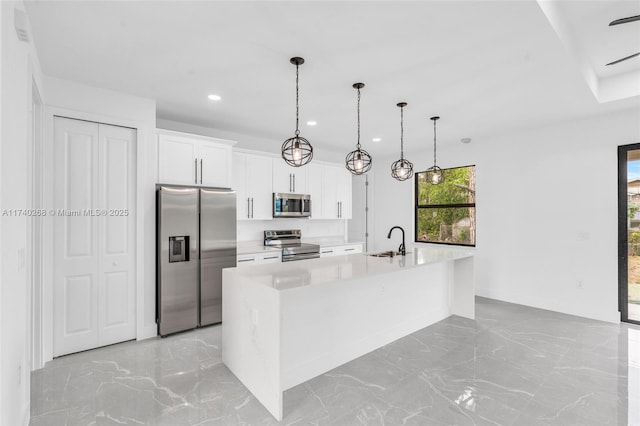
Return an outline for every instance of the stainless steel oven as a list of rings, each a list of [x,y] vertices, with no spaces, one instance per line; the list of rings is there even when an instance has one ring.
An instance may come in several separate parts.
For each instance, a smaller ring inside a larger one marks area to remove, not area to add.
[[[282,247],[282,262],[319,258],[320,256],[320,246],[316,244],[301,243],[301,230],[270,230],[264,232],[264,245],[274,247]]]
[[[311,217],[311,204],[310,195],[306,194],[284,193],[273,193],[273,218],[284,217]]]

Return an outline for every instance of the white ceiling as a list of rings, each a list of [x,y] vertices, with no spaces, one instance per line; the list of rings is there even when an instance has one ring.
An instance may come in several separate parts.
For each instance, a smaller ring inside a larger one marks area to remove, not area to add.
[[[58,1],[28,2],[26,6],[44,74],[155,99],[158,117],[243,134],[264,140],[264,150],[277,150],[284,139],[292,137],[295,125],[295,67],[289,63],[290,56],[302,56],[306,61],[300,68],[301,90],[301,133],[319,150],[346,153],[356,146],[356,92],[350,85],[362,81],[362,146],[374,155],[391,155],[399,151],[399,101],[405,101],[405,154],[432,148],[432,115],[438,115],[438,145],[458,143],[464,136],[472,138],[640,106],[640,96],[600,104],[583,78],[574,56],[570,55],[536,1],[233,1],[58,2]],[[600,34],[609,32],[606,26],[611,19],[638,13],[638,1],[567,2],[563,15],[591,22],[602,20],[606,30],[575,27],[575,40],[583,40],[595,53],[591,54],[596,67],[634,49],[633,40],[611,47]],[[640,70],[635,59],[611,72],[628,73]],[[618,11],[606,14],[591,4],[605,3]],[[207,99],[209,93],[219,94],[223,99],[215,104]],[[306,127],[306,120],[317,120],[317,127]],[[374,137],[383,138],[377,143],[370,141]],[[640,22],[625,25],[640,27]],[[603,77],[608,70],[598,70]]]

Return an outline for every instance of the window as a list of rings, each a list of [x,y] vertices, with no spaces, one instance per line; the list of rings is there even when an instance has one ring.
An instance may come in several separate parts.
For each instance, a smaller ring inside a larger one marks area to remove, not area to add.
[[[415,234],[416,242],[423,242],[475,246],[476,234],[475,207],[475,166],[466,166],[456,168],[444,169],[445,181],[439,185],[433,185],[426,182],[426,172],[417,173],[415,179]]]

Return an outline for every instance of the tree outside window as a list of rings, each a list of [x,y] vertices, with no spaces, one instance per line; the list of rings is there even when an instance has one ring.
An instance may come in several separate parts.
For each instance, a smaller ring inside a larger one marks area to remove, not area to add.
[[[475,166],[465,166],[444,170],[445,180],[441,185],[432,185],[426,181],[426,172],[417,173],[415,179],[416,208],[415,217],[415,230],[416,242],[423,242],[475,246],[476,238],[475,203]]]

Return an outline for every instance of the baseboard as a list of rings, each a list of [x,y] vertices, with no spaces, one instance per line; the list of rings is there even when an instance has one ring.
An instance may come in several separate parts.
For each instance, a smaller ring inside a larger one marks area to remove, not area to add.
[[[26,407],[25,411],[23,415],[23,419],[22,424],[24,426],[29,426],[30,420],[30,403],[29,401],[26,405]]]
[[[158,335],[157,329],[157,325],[155,324],[151,324],[153,325],[147,325],[141,328],[138,333],[136,337],[136,340],[143,340],[155,337]]]
[[[558,301],[550,301],[546,299],[519,293],[514,293],[498,291],[486,288],[476,287],[476,295],[479,296],[501,301],[518,304],[530,307],[552,311],[594,320],[602,321],[616,324],[620,323],[620,315],[618,311],[610,312],[595,312],[575,310],[568,310],[559,304]]]

